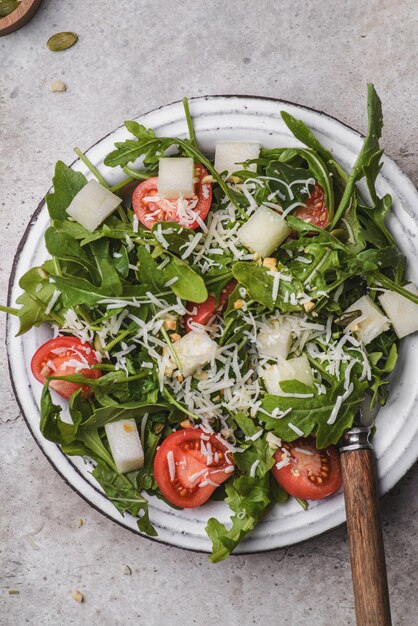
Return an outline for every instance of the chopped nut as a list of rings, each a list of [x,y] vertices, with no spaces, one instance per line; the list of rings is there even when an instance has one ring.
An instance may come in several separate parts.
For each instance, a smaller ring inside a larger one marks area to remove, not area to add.
[[[66,86],[64,82],[60,80],[55,80],[51,83],[50,88],[52,92],[65,92],[66,90]]]
[[[215,181],[215,180],[212,175],[206,175],[206,176],[202,178],[202,184],[214,183]]]
[[[72,590],[70,596],[76,601],[80,603],[81,603],[84,601],[84,597],[82,593],[78,590]]]
[[[181,337],[178,333],[172,333],[170,336],[170,338],[173,343],[178,341],[182,338]]]
[[[239,177],[235,176],[231,176],[228,178],[228,182],[230,182],[234,184],[237,184],[241,182],[241,179]]]
[[[260,259],[260,255],[258,253],[254,253],[253,258],[254,261],[258,261]]]
[[[189,419],[186,419],[181,422],[180,421],[180,425],[183,429],[192,428],[194,427]]]
[[[272,271],[278,271],[277,268],[277,260],[274,258],[266,257],[268,258],[264,258],[263,262],[263,266],[270,269]]]
[[[193,374],[193,378],[197,380],[207,380],[208,378],[208,373],[205,371],[201,369],[199,369]]]
[[[122,573],[125,575],[130,575],[132,574],[132,570],[128,565],[124,565],[123,570],[122,568]]]
[[[164,328],[167,330],[175,330],[177,326],[177,324],[176,320],[168,318],[164,320]]]
[[[244,307],[245,303],[245,301],[241,299],[239,299],[234,302],[234,308],[236,309],[240,309]]]
[[[303,304],[303,306],[306,312],[309,313],[315,308],[315,303],[312,301],[308,301]]]
[[[178,374],[176,378],[177,378],[178,382],[183,382],[184,380],[184,376],[182,374]]]

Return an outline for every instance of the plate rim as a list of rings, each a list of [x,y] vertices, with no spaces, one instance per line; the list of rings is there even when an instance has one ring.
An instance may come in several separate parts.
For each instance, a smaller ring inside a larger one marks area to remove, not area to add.
[[[9,340],[10,326],[6,321],[6,329],[5,338],[9,377],[15,398],[28,430],[46,459],[63,481],[67,485],[92,508],[112,522],[138,536],[166,546],[200,554],[209,554],[206,550],[171,543],[158,537],[151,537],[113,517],[94,503],[75,486],[69,481],[49,456],[36,436],[24,411],[18,394],[12,374],[11,360],[9,352]],[[335,122],[344,127],[362,139],[366,138],[364,134],[338,118],[319,109],[285,99],[268,96],[241,94],[207,94],[187,98],[189,102],[198,101],[206,101],[214,99],[228,99],[259,100],[265,102],[284,104],[318,114]],[[13,260],[7,288],[7,305],[10,306],[12,290],[15,283],[17,267],[20,255],[30,234],[32,226],[46,204],[45,197],[52,187],[52,185],[47,191],[30,217],[22,236],[17,246]],[[289,548],[291,546],[304,544],[317,537],[324,536],[346,524],[345,519],[334,526],[305,539],[287,543],[283,546],[236,552],[232,552],[232,556],[249,556],[253,554],[261,554]],[[131,118],[136,119],[182,103],[184,99],[179,99],[156,107]],[[85,149],[85,154],[111,135],[124,127],[123,123],[111,130]],[[402,176],[415,187],[409,177],[400,167],[393,158],[384,151],[384,156],[396,167],[398,175]],[[407,468],[402,477],[415,465],[417,458]],[[80,159],[76,158],[69,164],[70,168]],[[380,495],[380,500],[386,496],[389,490]]]

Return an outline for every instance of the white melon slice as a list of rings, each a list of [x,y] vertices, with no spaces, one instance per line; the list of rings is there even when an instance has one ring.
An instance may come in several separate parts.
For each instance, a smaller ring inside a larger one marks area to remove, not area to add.
[[[67,214],[89,231],[92,232],[120,205],[121,199],[95,180],[90,180],[75,196],[67,209]]]
[[[261,205],[241,228],[237,231],[237,235],[242,244],[250,250],[258,254],[262,257],[267,257],[287,238],[291,230],[286,222],[278,213],[271,209]]]
[[[389,329],[390,325],[389,319],[385,316],[369,296],[365,295],[360,298],[344,312],[347,313],[358,310],[362,313],[345,328],[354,332],[357,336],[365,345],[369,343],[383,332]]]
[[[221,173],[225,171],[230,175],[237,170],[244,169],[241,164],[246,161],[255,159],[259,157],[260,148],[260,144],[254,143],[226,142],[221,142],[216,144],[214,166],[218,173]],[[251,171],[256,171],[256,164],[251,164],[247,169]]]
[[[262,374],[267,393],[279,396],[285,395],[280,386],[281,382],[289,380],[297,380],[309,386],[313,386],[314,380],[313,373],[306,355],[295,358],[293,358],[279,365],[272,365],[265,370]]]
[[[165,198],[176,199],[181,196],[187,198],[194,196],[194,163],[192,158],[184,157],[164,157],[159,159],[158,190],[159,195]]]
[[[144,464],[144,454],[135,419],[128,419],[109,423],[105,425],[105,431],[113,458],[118,472],[124,473],[140,469]]]
[[[418,304],[415,304],[405,297],[393,291],[385,291],[379,298],[380,303],[386,314],[390,320],[398,337],[401,338],[418,330]],[[418,296],[418,288],[412,283],[408,283],[404,288],[414,294]]]

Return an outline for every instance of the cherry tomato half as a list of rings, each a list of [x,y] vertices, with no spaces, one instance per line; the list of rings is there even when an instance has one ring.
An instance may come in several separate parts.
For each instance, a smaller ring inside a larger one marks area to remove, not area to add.
[[[38,381],[44,384],[47,376],[67,376],[79,373],[88,378],[95,379],[101,376],[100,370],[96,369],[89,369],[89,366],[97,364],[98,362],[93,349],[89,344],[83,343],[78,339],[74,337],[66,337],[62,336],[48,341],[38,348],[33,357],[31,363],[31,369],[34,376]],[[58,394],[67,399],[76,391],[80,388],[80,384],[61,380],[50,380],[49,387],[55,390]],[[83,391],[83,395],[88,395],[92,389],[86,385],[82,386]],[[79,364],[85,364],[85,368],[79,369]]]
[[[321,186],[316,183],[309,197],[306,202],[306,208],[304,207],[299,208],[294,211],[294,215],[299,218],[318,227],[325,229],[330,223],[327,207],[325,205],[324,196],[324,192]]]
[[[169,502],[183,508],[195,508],[206,502],[217,487],[230,477],[234,468],[232,456],[222,442],[214,435],[207,435],[202,429],[187,428],[173,433],[166,438],[157,451],[154,462],[154,477],[162,493]]]
[[[140,183],[135,189],[132,196],[132,205],[135,213],[140,221],[146,228],[151,229],[156,223],[165,221],[176,222],[187,228],[196,229],[199,225],[197,221],[190,223],[190,219],[187,215],[188,210],[190,209],[199,216],[201,220],[205,219],[209,211],[212,200],[212,187],[210,183],[202,183],[203,178],[208,175],[207,170],[200,164],[195,164],[195,172],[198,179],[195,185],[195,194],[194,198],[186,199],[182,199],[183,207],[182,211],[184,215],[179,215],[179,201],[175,199],[160,198],[157,190],[158,178],[156,177],[148,179]]]
[[[314,500],[323,499],[337,491],[341,484],[341,471],[339,454],[334,446],[319,450],[317,449],[313,438],[295,440],[291,443],[284,443],[274,455],[277,463],[273,466],[272,471],[277,482],[292,496],[305,499]],[[283,465],[287,457],[289,462]]]
[[[207,300],[199,305],[189,302],[186,309],[190,311],[196,309],[196,313],[185,316],[185,324],[186,332],[189,332],[193,329],[189,326],[191,322],[195,322],[204,325],[208,324],[212,318],[216,313],[221,313],[227,304],[229,297],[236,287],[237,281],[231,280],[223,289],[219,297],[218,305],[216,304],[216,300],[214,296],[209,296]]]

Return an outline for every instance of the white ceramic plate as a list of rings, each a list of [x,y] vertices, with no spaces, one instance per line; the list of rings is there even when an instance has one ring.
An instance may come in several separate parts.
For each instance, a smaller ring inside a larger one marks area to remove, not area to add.
[[[351,167],[363,143],[360,134],[325,114],[287,102],[254,97],[210,96],[191,100],[190,104],[198,142],[203,151],[213,154],[216,141],[225,140],[260,142],[266,148],[298,145],[279,116],[283,109],[303,120],[346,169]],[[114,521],[138,534],[136,520],[130,515],[122,517],[106,497],[90,474],[91,466],[80,458],[64,456],[57,445],[43,439],[39,430],[39,405],[41,387],[30,375],[30,361],[35,349],[52,335],[47,327],[32,330],[22,337],[15,337],[18,328],[17,319],[10,317],[8,323],[7,343],[11,376],[17,399],[34,438],[55,469],[73,489],[94,507]],[[389,403],[381,410],[377,421],[378,431],[375,441],[381,492],[389,491],[418,458],[418,421],[416,417],[418,390],[416,375],[418,364],[418,336],[412,336],[402,344],[399,361],[392,382]],[[309,539],[342,523],[345,519],[343,495],[339,494],[311,505],[305,513],[294,500],[275,508],[250,536],[237,548],[236,553],[255,552],[277,548]],[[159,541],[184,548],[208,552],[211,546],[204,529],[208,518],[214,516],[224,523],[229,520],[229,509],[223,502],[209,503],[196,510],[174,510],[155,498],[150,498],[150,517],[158,532]],[[389,158],[385,157],[382,171],[377,183],[378,194],[392,193],[394,201],[394,211],[390,218],[390,227],[402,250],[409,260],[409,279],[418,282],[418,229],[413,210],[418,204],[418,193],[410,181]],[[19,294],[18,278],[32,266],[41,264],[47,256],[43,239],[49,220],[46,208],[42,202],[30,223],[16,255],[10,286],[9,298],[12,303]],[[143,124],[156,130],[159,135],[186,137],[187,128],[181,103],[174,103],[136,118]],[[89,158],[96,165],[111,184],[116,184],[125,177],[120,171],[104,167],[101,161],[113,148],[113,143],[129,137],[126,129],[121,127],[100,141],[87,152]],[[91,177],[83,164],[77,161],[73,167]]]

